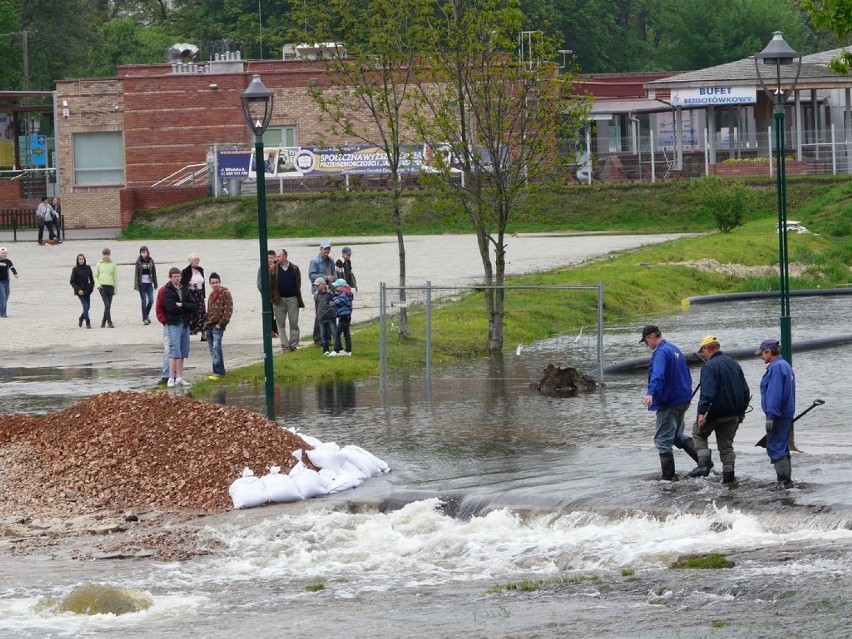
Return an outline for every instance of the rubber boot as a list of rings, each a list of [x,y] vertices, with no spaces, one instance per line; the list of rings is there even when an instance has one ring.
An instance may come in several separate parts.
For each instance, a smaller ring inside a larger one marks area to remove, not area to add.
[[[694,445],[694,441],[691,440],[680,448],[685,452],[698,464],[700,464],[698,453]]]
[[[86,319],[85,321],[86,327],[87,329],[91,329],[91,323],[90,319]]]
[[[735,473],[732,469],[731,471],[723,471],[722,476],[722,484],[730,488],[736,488],[738,485],[735,475]]]
[[[791,463],[789,457],[785,457],[773,463],[776,471],[777,479],[777,483],[774,489],[777,490],[784,490],[792,488],[794,485],[791,479]]]
[[[690,477],[707,477],[710,473],[711,468],[713,467],[713,463],[711,459],[711,453],[710,449],[699,451],[698,456],[698,466],[688,473]]]
[[[710,471],[714,465],[711,458],[711,451],[707,448],[708,464],[703,464],[698,452],[694,445],[694,440],[690,440],[690,442],[681,448],[696,462],[697,466],[694,470],[689,472],[689,477],[708,476]],[[705,473],[703,466],[707,465]]]
[[[676,481],[677,477],[675,473],[675,462],[673,452],[659,454],[662,472],[662,476],[661,479],[665,481]]]

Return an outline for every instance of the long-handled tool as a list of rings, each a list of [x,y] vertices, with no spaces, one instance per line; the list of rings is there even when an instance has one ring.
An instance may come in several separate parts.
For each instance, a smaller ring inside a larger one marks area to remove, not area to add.
[[[811,405],[792,420],[790,434],[788,442],[789,442],[791,450],[795,448],[795,444],[792,443],[793,437],[792,424],[814,408],[824,404],[826,400],[820,399],[815,399]],[[765,434],[755,445],[755,447],[766,447],[767,436]]]

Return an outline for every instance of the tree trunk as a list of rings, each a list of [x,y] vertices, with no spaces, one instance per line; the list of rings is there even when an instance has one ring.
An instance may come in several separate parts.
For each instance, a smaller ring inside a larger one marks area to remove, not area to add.
[[[544,371],[544,375],[537,384],[533,383],[529,385],[543,394],[561,396],[574,396],[580,391],[591,390],[596,387],[596,381],[592,378],[578,372],[575,368],[560,363],[558,364],[549,364]]]
[[[400,301],[399,318],[400,322],[398,336],[402,338],[408,338],[410,333],[407,310],[406,271],[406,255],[401,216],[400,205],[400,201],[401,189],[397,171],[392,171],[393,188],[392,193],[394,221],[398,244],[399,254],[399,297]]]

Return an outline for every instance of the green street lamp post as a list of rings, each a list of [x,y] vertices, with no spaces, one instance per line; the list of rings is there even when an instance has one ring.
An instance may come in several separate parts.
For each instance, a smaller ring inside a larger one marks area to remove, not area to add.
[[[266,204],[265,161],[263,135],[269,124],[273,110],[274,96],[262,82],[259,75],[255,74],[246,90],[241,95],[242,109],[249,127],[254,135],[257,197],[257,207],[260,265],[261,270],[268,270],[267,252],[268,246]],[[269,277],[261,277],[262,315],[266,409],[268,419],[275,419],[274,398],[274,373],[271,329],[272,325]]]
[[[792,363],[791,328],[787,230],[785,148],[785,102],[796,86],[801,69],[802,55],[791,48],[784,39],[781,32],[776,31],[767,46],[759,53],[755,54],[755,63],[758,79],[763,89],[774,104],[774,130],[776,153],[776,167],[779,251],[780,293],[781,304],[780,323],[780,339],[782,355],[787,362]],[[775,78],[774,87],[767,86],[757,61],[761,59],[765,65],[775,65]],[[787,73],[782,83],[782,66],[789,66],[797,62],[795,76],[791,79]],[[782,87],[784,83],[788,84],[786,90]]]

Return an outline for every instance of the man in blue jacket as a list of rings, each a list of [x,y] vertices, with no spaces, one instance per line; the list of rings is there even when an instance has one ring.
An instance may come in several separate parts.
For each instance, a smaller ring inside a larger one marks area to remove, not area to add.
[[[781,357],[779,341],[774,339],[764,339],[755,353],[768,365],[760,384],[761,394],[761,408],[765,414],[766,444],[766,450],[771,462],[775,467],[777,478],[776,490],[785,490],[793,487],[790,453],[788,445],[795,409],[795,378],[791,365]]]
[[[700,373],[700,393],[698,402],[696,423],[693,428],[693,438],[698,455],[698,467],[688,474],[693,477],[708,476],[713,465],[708,439],[711,433],[715,433],[716,443],[723,466],[722,483],[735,488],[736,482],[734,469],[736,457],[733,444],[739,425],[744,419],[750,399],[750,391],[740,365],[721,351],[720,343],[715,335],[708,335],[702,339],[697,352],[706,362]]]
[[[679,348],[663,339],[659,328],[653,324],[644,327],[640,341],[652,349],[648,378],[647,394],[644,398],[644,404],[649,410],[656,411],[656,430],[654,442],[659,454],[662,472],[662,479],[668,481],[676,480],[673,446],[681,448],[697,463],[698,457],[692,438],[684,434],[685,427],[684,416],[688,408],[692,395],[691,387],[692,381],[685,357]]]

